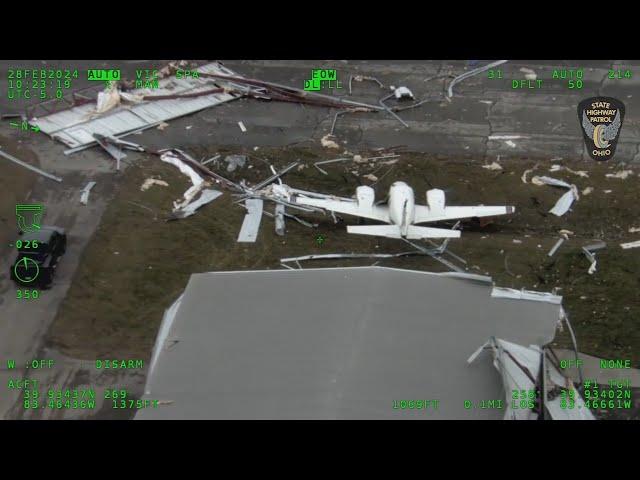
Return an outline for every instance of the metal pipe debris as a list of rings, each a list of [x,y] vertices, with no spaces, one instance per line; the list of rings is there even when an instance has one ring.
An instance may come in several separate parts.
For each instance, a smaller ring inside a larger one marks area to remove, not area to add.
[[[62,178],[55,176],[44,171],[36,167],[32,166],[27,163],[20,160],[4,152],[0,149],[0,156],[1,156],[25,168],[57,182],[62,182]]]
[[[453,95],[453,86],[461,81],[465,79],[483,72],[499,65],[506,63],[509,60],[500,60],[478,68],[464,73],[454,78],[449,85],[447,92],[447,95],[450,99]]]
[[[389,107],[384,103],[384,101],[390,98],[396,96],[392,93],[379,101],[380,105],[389,113],[407,128],[409,128],[409,125],[405,122]]]

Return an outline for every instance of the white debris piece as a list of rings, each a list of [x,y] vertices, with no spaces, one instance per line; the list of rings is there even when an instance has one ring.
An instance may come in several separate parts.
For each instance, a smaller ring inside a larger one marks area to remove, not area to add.
[[[399,87],[394,90],[394,94],[396,99],[402,99],[404,98],[413,99],[414,97],[413,93],[406,87],[402,86],[400,87]]]
[[[521,178],[522,182],[526,184],[527,182],[527,175],[535,170],[535,166],[534,168],[525,170],[522,175]]]
[[[611,193],[613,191],[611,190],[603,190],[604,193],[607,194]]]
[[[159,130],[163,131],[165,128],[169,126],[169,124],[165,122],[161,122],[156,128]]]
[[[630,227],[628,230],[629,233],[639,233],[640,231],[640,227]]]
[[[227,164],[227,172],[233,172],[238,168],[243,168],[247,161],[247,157],[244,155],[227,155],[224,160]]]
[[[99,92],[98,94],[95,113],[99,113],[100,114],[108,111],[116,107],[120,104],[120,95],[115,83],[113,83],[102,92]]]
[[[259,199],[245,199],[245,205],[247,209],[247,214],[245,215],[237,241],[245,243],[252,243],[256,241],[262,216],[263,206],[263,200]]]
[[[518,135],[490,135],[489,137],[488,135],[488,140],[508,140],[525,139],[530,137]]]
[[[565,188],[569,189],[556,203],[554,207],[549,212],[557,216],[562,216],[569,210],[574,200],[578,200],[579,198],[577,187],[566,182],[551,177],[541,176],[536,176],[531,179],[532,183],[538,186],[547,185]]]
[[[378,180],[378,179],[379,178],[372,174],[367,174],[363,176],[366,179],[374,182]]]
[[[332,135],[328,134],[321,138],[321,145],[326,148],[339,149],[340,147],[335,141],[331,139]]]
[[[144,191],[148,190],[151,186],[156,185],[168,187],[168,183],[162,180],[160,180],[153,178],[147,178],[141,186],[139,191]]]
[[[559,239],[558,240],[547,254],[550,257],[552,257],[556,252],[563,242],[564,244],[565,238],[563,237]]]
[[[281,236],[285,236],[285,206],[282,204],[276,204],[274,214],[275,212],[275,230],[277,235]]]
[[[548,185],[567,188],[571,188],[571,185],[566,182],[551,177],[543,176],[535,176],[531,179],[531,183],[538,186]]]
[[[574,235],[574,232],[566,229],[561,229],[559,232],[559,234],[564,236],[568,238],[569,235]]]
[[[521,244],[522,242],[521,240],[517,239],[513,239],[512,242],[516,244]]]
[[[238,124],[240,128],[243,133],[247,131],[247,130],[245,126],[242,121],[239,121]]]
[[[174,212],[175,213],[174,217],[179,218],[184,218],[188,217],[192,215],[202,206],[211,202],[217,198],[222,195],[222,192],[214,189],[204,189],[198,199],[190,203],[182,208],[178,211]]]
[[[516,146],[515,142],[512,141],[512,140],[508,140],[504,143],[507,145],[513,148],[517,147]]]
[[[587,187],[580,193],[584,196],[591,194],[593,191],[594,190],[593,187]]]
[[[537,79],[537,75],[535,71],[529,68],[523,67],[521,69],[520,67],[520,72],[524,73],[525,75],[525,79],[527,80],[534,81]]]
[[[166,152],[161,155],[160,160],[178,167],[181,172],[189,177],[193,185],[183,195],[185,201],[179,202],[174,202],[174,212],[187,206],[193,199],[197,193],[201,191],[205,182],[199,174],[191,167],[185,163],[172,153],[170,152]]]
[[[82,191],[80,200],[81,204],[86,205],[87,205],[88,201],[89,194],[91,189],[96,185],[96,181],[92,181],[87,183],[87,184]]]
[[[623,179],[623,180],[627,178],[634,173],[632,170],[622,170],[612,174],[606,174],[605,176],[609,178],[614,178]]]
[[[485,169],[497,171],[498,170],[502,170],[503,168],[500,164],[495,161],[490,164],[486,165],[484,165],[481,167]]]
[[[624,249],[628,249],[640,247],[640,240],[637,241],[619,244]]]

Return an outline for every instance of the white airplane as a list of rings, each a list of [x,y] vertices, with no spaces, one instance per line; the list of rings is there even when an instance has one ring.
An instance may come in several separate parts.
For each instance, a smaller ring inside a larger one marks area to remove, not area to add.
[[[409,239],[438,238],[460,238],[461,231],[457,230],[423,227],[414,224],[464,218],[493,216],[513,213],[516,209],[511,206],[445,206],[445,193],[439,189],[433,189],[426,192],[427,205],[415,205],[414,190],[404,182],[398,181],[390,185],[388,205],[374,205],[375,193],[371,187],[361,186],[356,189],[356,199],[339,198],[335,199],[321,198],[310,198],[303,195],[296,196],[296,203],[304,205],[319,207],[327,210],[386,222],[391,225],[351,226],[346,227],[349,233]]]

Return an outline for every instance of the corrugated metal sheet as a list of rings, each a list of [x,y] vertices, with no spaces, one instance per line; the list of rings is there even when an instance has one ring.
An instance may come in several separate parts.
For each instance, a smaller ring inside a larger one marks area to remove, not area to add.
[[[116,136],[154,124],[189,114],[238,98],[228,93],[218,93],[195,98],[169,99],[122,106],[100,115],[95,114],[95,103],[87,104],[38,118],[33,118],[30,123],[39,127],[43,132],[73,148],[88,145],[96,142],[92,134],[97,133],[107,136]],[[182,78],[168,77],[160,80],[158,89],[143,88],[130,91],[130,94],[154,96],[198,93],[211,89],[213,84],[211,78]],[[223,74],[237,76],[236,73],[217,63],[210,63],[197,68],[197,72]]]

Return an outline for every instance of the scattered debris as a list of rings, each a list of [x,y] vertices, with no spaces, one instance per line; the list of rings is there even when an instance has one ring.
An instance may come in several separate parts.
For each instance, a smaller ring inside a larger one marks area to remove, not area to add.
[[[528,174],[533,172],[536,168],[534,165],[534,168],[525,170],[522,175],[521,178],[522,182],[526,184],[527,183],[527,176]]]
[[[86,205],[87,205],[88,201],[89,194],[92,188],[96,185],[96,181],[92,181],[87,183],[87,184],[82,191],[80,200],[81,204]]]
[[[285,236],[285,206],[281,204],[276,204],[274,213],[275,219],[275,230],[277,235],[281,236]]]
[[[41,175],[57,182],[62,182],[62,178],[55,176],[44,171],[40,169],[18,159],[2,151],[0,146],[0,155],[10,161]]]
[[[197,200],[191,202],[179,210],[174,212],[171,219],[181,219],[186,218],[194,214],[198,209],[207,204],[211,202],[217,198],[222,195],[222,192],[214,189],[204,189],[201,194]]]
[[[186,130],[190,130],[192,127],[192,125],[189,125],[185,127]]]
[[[321,145],[325,148],[339,149],[340,147],[335,141],[330,138],[331,137],[335,138],[332,134],[328,134],[321,138]]]
[[[153,178],[147,178],[143,183],[140,188],[140,191],[144,191],[148,190],[151,186],[156,185],[163,186],[167,187],[169,184],[165,181]]]
[[[551,249],[548,253],[548,257],[552,257],[556,252],[560,246],[564,243],[565,239],[564,237],[559,239],[558,240]]]
[[[414,96],[412,92],[406,87],[402,86],[394,89],[394,94],[396,99],[414,99]]]
[[[584,196],[586,196],[590,194],[594,191],[593,187],[587,187],[580,193]]]
[[[563,229],[562,228],[559,232],[559,234],[567,237],[568,239],[568,235],[574,235],[574,232],[569,230]]]
[[[110,155],[116,160],[116,170],[119,171],[120,169],[120,161],[128,156],[123,151],[112,143],[108,142],[104,136],[99,134],[94,134],[94,138],[97,143]]]
[[[613,191],[611,190],[603,190],[604,193],[607,194],[611,193]]]
[[[160,159],[164,162],[169,163],[175,166],[185,175],[189,177],[193,185],[183,194],[184,200],[181,202],[173,201],[174,209],[174,213],[186,207],[203,188],[205,182],[201,176],[190,166],[177,157],[173,152],[166,152],[161,155]]]
[[[362,177],[373,182],[377,181],[378,179],[379,178],[372,174],[367,174]]]
[[[637,241],[625,243],[620,244],[620,246],[624,249],[628,249],[640,247],[640,240],[638,241]]]
[[[530,81],[534,81],[537,79],[537,75],[535,71],[529,68],[523,67],[521,69],[520,67],[520,72],[524,73],[525,75],[525,79]]]
[[[264,204],[262,199],[245,199],[245,206],[247,210],[247,214],[245,215],[237,241],[245,243],[252,243],[256,241],[261,221],[263,208]]]
[[[639,233],[640,231],[640,227],[631,227],[628,229],[628,233]]]
[[[495,171],[502,170],[503,170],[503,168],[500,164],[495,161],[490,164],[486,165],[483,165],[482,168]]]
[[[518,239],[514,239],[511,241],[515,244],[522,244],[522,241]]]
[[[245,126],[242,121],[239,121],[238,124],[240,128],[243,133],[247,131],[247,130]]]
[[[158,124],[157,129],[162,131],[169,126],[169,124],[165,122],[162,122]]]
[[[513,148],[517,147],[516,146],[515,142],[512,141],[512,140],[508,140],[504,143],[507,145]]]
[[[534,176],[531,180],[532,183],[538,186],[547,185],[558,187],[567,188],[568,190],[556,203],[554,207],[548,212],[558,216],[562,216],[568,211],[574,200],[579,200],[579,195],[576,186],[555,178],[543,176]]]
[[[320,165],[327,164],[345,161],[350,160],[350,158],[338,158],[336,159],[328,160],[316,162],[314,163],[314,167],[324,175],[328,175],[328,173],[323,169],[318,166]],[[356,156],[354,156],[354,161]]]
[[[491,136],[487,136],[488,140],[508,140],[525,139],[529,138],[528,136],[514,135],[489,135]]]
[[[220,155],[215,155],[215,156],[207,160],[202,162],[202,165],[206,165],[217,160],[222,156]]]
[[[227,155],[224,160],[227,164],[226,170],[230,173],[234,171],[238,168],[243,168],[247,161],[247,157],[244,155]]]
[[[105,89],[104,91],[98,93],[96,105],[95,113],[100,114],[104,113],[115,108],[120,105],[121,100],[119,92],[117,88],[116,83],[110,83]]]
[[[349,79],[349,95],[353,94],[352,93],[352,81],[363,82],[364,80],[376,82],[380,87],[380,88],[384,88],[384,86],[377,78],[368,76],[356,75],[351,75]]]
[[[606,248],[606,243],[602,241],[597,241],[597,242],[583,246],[582,250],[587,258],[591,263],[588,272],[591,276],[596,270],[597,262],[595,256],[595,252],[604,248]]]
[[[464,73],[454,78],[451,82],[448,87],[447,94],[446,98],[450,99],[453,95],[453,86],[461,81],[478,74],[488,70],[502,64],[506,63],[509,60],[498,60],[500,61],[493,62],[489,64]]]
[[[623,180],[634,174],[635,173],[631,170],[622,170],[612,174],[606,174],[605,176],[609,178],[614,178],[623,179]]]

